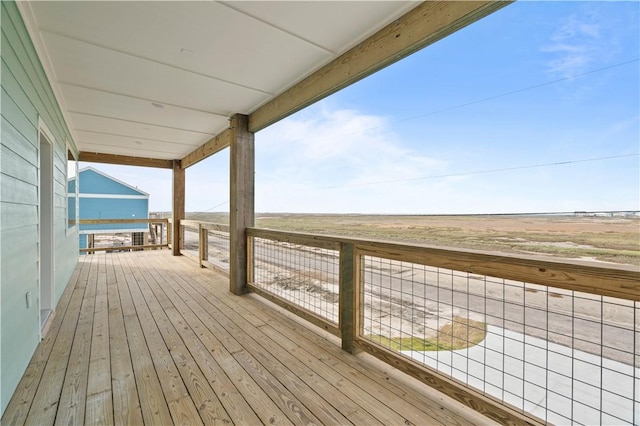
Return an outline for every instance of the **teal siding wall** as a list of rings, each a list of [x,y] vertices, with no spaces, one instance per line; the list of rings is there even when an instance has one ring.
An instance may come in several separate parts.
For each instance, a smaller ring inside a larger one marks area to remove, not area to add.
[[[148,218],[148,199],[122,199],[86,198],[80,197],[80,208],[79,206],[80,219],[144,219]],[[89,225],[81,225],[80,230],[112,231],[120,229],[148,231],[148,224],[144,223],[132,224],[111,224]],[[80,186],[84,186],[83,180]]]
[[[79,204],[79,219],[148,219],[148,198],[120,198],[116,196],[146,196],[146,193],[119,182],[90,168],[79,171],[79,191],[80,195]],[[115,224],[81,225],[80,231],[94,230],[99,231],[136,230],[143,232],[148,231],[148,224],[133,224]],[[83,197],[82,194],[102,194],[112,196],[107,198]],[[69,191],[75,190],[75,181],[69,181]]]
[[[102,194],[119,195],[146,195],[146,193],[135,189],[107,177],[89,168],[80,171],[79,174],[80,188],[79,186],[80,193]]]
[[[57,303],[69,280],[77,263],[78,228],[66,229],[67,208],[66,183],[67,155],[66,140],[76,149],[17,7],[14,2],[1,1],[1,63],[0,224],[0,284],[1,288],[0,373],[0,414],[4,411],[39,341],[40,334],[38,297],[39,291],[39,213],[38,208],[39,180],[38,176],[39,120],[43,121],[53,134],[54,152],[53,186],[54,196],[54,283],[56,291],[55,299]],[[25,292],[31,292],[33,303],[29,309],[26,305]]]

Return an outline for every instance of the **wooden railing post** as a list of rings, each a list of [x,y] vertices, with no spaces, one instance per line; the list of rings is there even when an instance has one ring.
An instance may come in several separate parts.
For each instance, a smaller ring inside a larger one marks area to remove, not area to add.
[[[246,292],[248,262],[246,228],[254,226],[254,134],[248,131],[248,116],[237,114],[231,118],[230,161],[230,291],[238,296]]]
[[[175,256],[181,255],[180,250],[183,246],[183,230],[180,221],[185,218],[185,171],[181,166],[180,160],[173,160],[173,178],[172,193],[173,197],[172,210],[173,215],[172,230],[172,254]]]
[[[198,248],[199,246],[199,257],[198,259],[200,267],[204,267],[203,262],[208,260],[208,229],[201,223],[198,224],[199,243]]]
[[[359,322],[360,300],[358,286],[359,288],[359,263],[355,251],[354,244],[350,243],[342,243],[340,251],[339,270],[340,274],[339,279],[339,324],[341,332],[342,345],[342,349],[350,353],[356,353],[355,339],[359,332]]]

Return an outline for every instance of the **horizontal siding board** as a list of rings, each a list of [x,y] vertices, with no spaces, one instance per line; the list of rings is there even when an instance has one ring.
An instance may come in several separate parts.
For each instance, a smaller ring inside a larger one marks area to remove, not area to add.
[[[24,182],[34,185],[38,185],[38,177],[37,170],[26,160],[15,153],[3,144],[0,148],[0,170],[4,173]]]
[[[2,173],[0,183],[0,191],[2,191],[2,198],[4,202],[8,202],[25,204],[38,205],[38,187],[32,184],[27,183]]]
[[[2,104],[2,109],[1,113],[2,117],[6,119],[7,122],[12,124],[19,134],[23,136],[24,140],[28,141],[32,146],[37,147],[38,133],[37,125],[34,125],[29,119],[15,103],[11,97],[7,94],[3,86],[0,100]]]
[[[62,209],[63,212],[66,213],[67,205],[68,201],[66,195],[62,195],[58,193],[54,194],[54,208],[57,209]]]
[[[1,202],[0,205],[0,211],[2,226],[2,230],[8,230],[22,228],[30,226],[37,226],[38,222],[38,211],[37,206],[33,205],[18,204],[5,202]]]
[[[38,150],[35,145],[31,144],[25,136],[21,133],[3,116],[0,126],[0,139],[3,147],[10,150],[28,162],[29,165],[37,167],[38,161]],[[37,139],[37,129],[32,127],[33,137]],[[4,112],[5,106],[3,102],[2,108]]]
[[[66,175],[66,171],[62,172],[58,168],[54,167],[54,190],[56,193],[67,194]],[[55,164],[55,159],[54,162]]]
[[[36,95],[30,95],[39,112],[51,126],[51,130],[61,136],[69,137],[63,118],[52,90],[45,73],[37,57],[37,53],[28,33],[22,22],[20,14],[15,4],[2,2],[5,7],[7,19],[3,19],[2,29],[11,47],[8,56],[17,51],[25,53],[16,57],[22,69],[21,75],[30,81],[19,80],[21,84],[28,86],[35,91]],[[3,56],[5,56],[4,47],[3,43]]]
[[[25,70],[25,63],[14,49],[16,45],[7,39],[5,30],[10,29],[10,26],[5,27],[3,21],[2,34],[2,56],[4,61],[20,87],[24,92],[31,105],[38,113],[50,126],[50,130],[56,134],[61,133],[59,128],[55,124],[52,117],[41,98],[40,94],[34,85],[28,73],[29,63]]]
[[[2,229],[1,234],[3,243],[1,248],[2,258],[2,268],[0,272],[2,279],[2,301],[7,301],[14,307],[27,309],[24,297],[25,291],[38,291],[38,246],[37,242],[38,234],[38,225],[32,225],[14,229]],[[5,311],[3,306],[3,316],[9,313],[12,309]],[[33,294],[33,302],[37,302],[37,294]],[[20,324],[14,322],[14,327]],[[28,261],[25,259],[33,259]]]
[[[24,89],[15,78],[5,61],[4,55],[1,63],[2,69],[2,86],[8,95],[20,109],[26,117],[37,117],[37,110],[36,110]],[[37,121],[31,123],[35,126],[37,126]]]

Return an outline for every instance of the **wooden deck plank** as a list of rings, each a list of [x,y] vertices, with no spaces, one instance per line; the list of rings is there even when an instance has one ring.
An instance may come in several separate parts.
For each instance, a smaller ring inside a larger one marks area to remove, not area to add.
[[[298,355],[294,348],[285,348],[280,341],[284,336],[277,336],[277,340],[273,340],[264,334],[264,327],[269,327],[263,322],[263,327],[255,328],[245,319],[238,314],[245,309],[232,299],[228,299],[230,306],[222,302],[215,305],[209,304],[206,310],[213,311],[218,311],[223,318],[233,318],[234,322],[226,322],[230,332],[237,334],[242,330],[254,340],[242,340],[243,346],[248,348],[263,347],[255,352],[255,356],[262,359],[264,365],[268,365],[270,370],[279,371],[277,359],[287,358],[287,366],[302,382],[312,377],[316,377],[315,383],[311,381],[311,388],[326,390],[322,393],[327,396],[344,410],[342,416],[353,416],[359,413],[363,417],[363,421],[367,420],[366,424],[406,424],[411,423],[399,413],[387,407],[383,402],[371,397],[366,390],[359,387],[337,374],[330,368],[320,368],[314,370],[319,364],[306,364],[296,359]],[[211,290],[211,286],[203,286],[202,283],[192,282],[195,291],[203,295],[199,303],[208,303],[206,290]],[[435,420],[422,415],[417,424],[424,424]],[[331,421],[323,419],[323,423],[335,423],[335,420]],[[361,412],[357,413],[356,407],[362,408]],[[324,379],[331,378],[332,383]],[[266,353],[270,353],[270,357],[266,357]],[[371,421],[372,417],[379,419]]]
[[[95,393],[87,396],[85,412],[85,418],[84,425],[114,425],[114,417],[112,399],[112,393],[110,389],[101,393]]]
[[[121,259],[118,255],[114,260],[122,270],[124,281],[118,281],[118,286],[129,350],[130,351],[135,381],[141,403],[141,409],[144,422],[150,424],[172,424],[171,416],[152,360],[130,291],[129,286],[134,283],[134,279],[126,274],[127,270],[122,264]]]
[[[228,279],[221,274],[198,268],[196,262],[158,252],[83,255],[59,306],[48,335],[38,348],[17,391],[2,419],[3,424],[35,424],[43,426],[66,423],[133,425],[144,424],[409,424],[470,424],[469,418],[451,409],[437,397],[423,395],[387,373],[375,369],[361,358],[342,351],[336,341],[329,341],[255,296],[238,297],[228,293]],[[478,417],[478,423],[489,423],[485,417]]]
[[[167,316],[166,311],[175,310],[168,297],[161,291],[156,291],[160,295],[158,299],[150,287],[150,281],[154,287],[158,287],[150,273],[138,279],[138,285],[155,320],[189,394],[193,400],[203,422],[208,425],[219,424],[228,424],[232,422],[220,401],[193,359],[190,353]],[[181,401],[181,405],[188,405],[187,401]],[[159,301],[160,298],[165,302],[163,307]]]
[[[113,262],[115,257],[111,256],[106,264],[107,276],[107,287],[109,310],[109,343],[111,367],[111,380],[114,420],[114,424],[120,426],[142,424],[143,420],[128,343],[121,306],[117,279],[124,281],[124,276],[122,270],[117,271]]]
[[[68,285],[60,299],[56,311],[56,315],[47,333],[38,346],[19,384],[0,421],[0,423],[7,424],[23,424],[26,419],[45,369],[48,360],[60,331],[70,303],[76,285],[81,276],[81,272],[82,268],[78,267],[74,271]]]
[[[172,321],[184,339],[190,343],[191,353],[197,361],[201,369],[210,382],[234,421],[240,424],[255,424],[254,420],[259,417],[261,422],[268,424],[292,424],[283,413],[270,399],[247,372],[243,369],[232,355],[229,349],[233,349],[237,352],[242,349],[233,338],[224,340],[225,344],[218,340],[218,335],[214,334],[208,327],[214,327],[213,320],[206,327],[190,308],[199,307],[191,297],[178,286],[174,285],[163,288],[189,326],[180,326],[181,319],[173,317]],[[182,276],[174,275],[174,271],[166,270],[162,274],[156,273],[156,279],[163,279],[168,278],[182,280]],[[155,264],[155,271],[161,270],[162,265]],[[216,325],[215,331],[223,330]],[[172,311],[166,311],[170,316]],[[250,406],[250,411],[244,408]],[[242,398],[237,399],[236,394]]]
[[[355,404],[349,404],[349,398],[345,395],[339,396],[338,390],[322,379],[313,372],[297,363],[293,354],[289,353],[276,345],[269,344],[260,330],[247,321],[243,323],[241,318],[231,309],[224,309],[223,303],[214,305],[207,301],[205,296],[197,301],[224,325],[231,334],[237,337],[247,353],[289,390],[298,396],[305,405],[310,408],[323,424],[343,424],[348,422],[345,414],[352,414],[355,410]],[[331,402],[324,399],[315,391],[323,391],[322,395],[327,395]],[[344,414],[335,408],[334,404],[341,405],[344,410]],[[245,366],[255,369],[254,365],[245,360]],[[287,359],[286,366],[278,360]],[[370,424],[376,424],[375,419],[370,418]],[[298,371],[292,370],[292,366],[299,366]],[[396,418],[394,423],[404,419]],[[270,386],[269,381],[264,384]],[[297,421],[300,419],[291,419]]]
[[[63,386],[56,417],[55,424],[62,425],[83,424],[85,415],[91,344],[95,304],[95,296],[100,266],[98,262],[92,263],[77,324]]]
[[[109,341],[109,320],[106,255],[104,259],[100,259],[100,269],[97,281],[92,335],[87,388],[87,406],[85,412],[85,424],[98,424],[113,423],[113,405],[111,389],[111,373]]]
[[[78,321],[88,278],[89,271],[91,264],[82,265],[81,277],[76,284],[61,328],[46,364],[42,379],[36,392],[26,420],[26,424],[42,425],[53,424],[57,411],[64,380]]]
[[[152,360],[159,378],[162,390],[165,396],[165,401],[170,402],[182,398],[188,395],[187,390],[175,366],[164,341],[142,294],[138,283],[145,278],[140,276],[139,270],[132,265],[129,261],[131,259],[127,255],[121,254],[121,262],[126,265],[125,273],[134,280],[129,283],[129,290],[135,305],[138,316]]]
[[[296,394],[306,406],[310,407],[323,424],[343,424],[348,422],[347,415],[361,421],[361,424],[392,424],[405,423],[405,419],[392,410],[385,410],[383,404],[381,409],[378,402],[375,407],[370,407],[371,411],[377,412],[383,421],[378,420],[364,411],[356,408],[358,404],[350,400],[348,388],[340,395],[340,388],[332,386],[318,374],[311,372],[283,348],[269,343],[269,339],[265,339],[261,331],[243,318],[239,318],[235,312],[240,307],[236,305],[226,308],[224,303],[211,304],[207,300],[207,294],[202,292],[203,297],[193,301],[199,304],[217,320],[226,327],[228,332],[236,337],[244,348],[248,348],[249,353],[254,358],[290,390]],[[255,364],[245,361],[245,368],[252,368],[255,374]],[[314,390],[320,389],[328,401],[323,400]],[[286,368],[278,359],[288,359]],[[227,298],[231,302],[244,300],[236,298]],[[263,385],[269,387],[271,382],[264,380]],[[188,285],[195,285],[196,280],[190,280]],[[261,319],[259,324],[266,325]],[[291,371],[292,366],[299,368]],[[334,407],[342,408],[342,412]],[[211,288],[211,282],[206,287]],[[192,287],[192,292],[198,290]],[[301,419],[291,419],[297,422]],[[277,395],[278,391],[271,394]],[[240,324],[234,323],[240,320]]]

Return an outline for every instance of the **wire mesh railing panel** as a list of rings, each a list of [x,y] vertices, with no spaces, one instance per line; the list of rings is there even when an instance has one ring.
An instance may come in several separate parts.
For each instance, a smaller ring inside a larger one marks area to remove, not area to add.
[[[230,255],[230,237],[229,232],[214,230],[208,230],[208,262],[220,269],[227,272],[230,271],[229,259]]]
[[[360,263],[362,331],[361,336],[415,362],[430,367],[471,387],[543,420],[558,424],[639,424],[640,418],[640,304],[634,301],[590,294],[378,257],[363,255]]]
[[[261,290],[272,294],[331,322],[337,324],[339,313],[339,254],[338,250],[333,250],[260,238],[252,237],[253,245],[253,285]]]
[[[186,225],[183,229],[183,236],[184,242],[181,251],[184,254],[195,257],[197,259],[199,255],[199,232],[198,228],[186,227]]]

